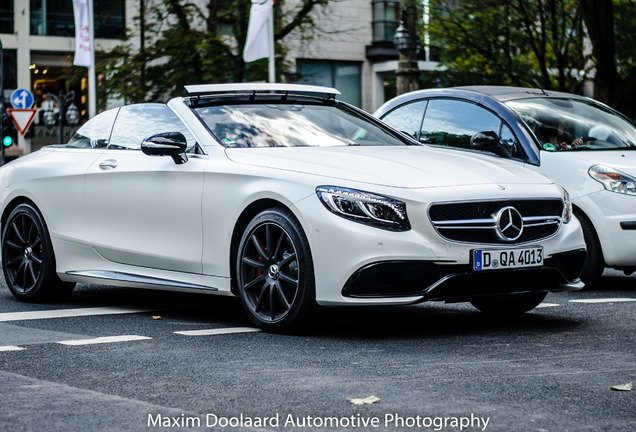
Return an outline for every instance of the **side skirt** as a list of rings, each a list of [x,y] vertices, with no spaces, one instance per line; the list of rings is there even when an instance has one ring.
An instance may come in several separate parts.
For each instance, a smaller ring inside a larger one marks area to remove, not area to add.
[[[65,274],[76,280],[89,281],[93,281],[98,280],[107,284],[109,282],[113,285],[124,286],[128,285],[142,288],[171,289],[182,291],[186,291],[199,292],[204,291],[208,292],[213,291],[218,291],[217,288],[167,279],[144,276],[122,272],[93,270],[85,271],[67,271]]]

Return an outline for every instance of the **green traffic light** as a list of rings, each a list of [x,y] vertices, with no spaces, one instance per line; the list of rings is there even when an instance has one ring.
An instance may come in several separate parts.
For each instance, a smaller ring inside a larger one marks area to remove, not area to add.
[[[3,145],[6,147],[8,147],[12,145],[13,143],[13,138],[10,136],[5,136],[2,141]]]

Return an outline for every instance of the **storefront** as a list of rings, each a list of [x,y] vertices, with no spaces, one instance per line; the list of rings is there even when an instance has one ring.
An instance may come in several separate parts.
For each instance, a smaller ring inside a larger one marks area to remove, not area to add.
[[[25,137],[31,140],[31,151],[35,151],[43,146],[52,144],[65,143],[88,118],[87,95],[87,77],[85,68],[75,68],[71,67],[73,53],[44,53],[32,52],[31,58],[32,62],[29,67],[32,85],[31,89],[35,100],[34,108],[38,110],[33,122]],[[63,133],[60,140],[60,129]]]

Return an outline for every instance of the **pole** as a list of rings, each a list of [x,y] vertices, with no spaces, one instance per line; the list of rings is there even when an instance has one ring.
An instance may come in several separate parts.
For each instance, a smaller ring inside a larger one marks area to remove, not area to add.
[[[4,139],[4,116],[5,112],[4,101],[4,58],[3,45],[0,39],[0,140]],[[0,145],[0,166],[5,165],[5,147],[3,141]]]
[[[87,0],[89,20],[89,32],[90,54],[90,65],[88,69],[88,102],[89,106],[88,109],[89,119],[94,117],[97,112],[96,80],[95,69],[95,62],[94,27],[94,19],[93,0]]]
[[[274,12],[272,7],[271,15],[268,20],[268,25],[269,47],[269,62],[268,66],[269,76],[269,83],[276,83],[275,62],[275,56],[274,33],[274,22],[273,24]]]
[[[59,97],[58,95],[59,117],[59,144],[63,144],[63,122],[64,118],[63,111],[65,100],[66,97],[60,89]]]
[[[411,41],[411,45],[405,50],[399,51],[398,66],[396,73],[396,89],[397,95],[416,90],[419,88],[418,79],[420,72],[418,68],[417,49],[416,43],[417,39],[416,28],[415,24],[416,18],[416,8],[414,0],[402,0],[401,16],[402,22],[410,37]]]

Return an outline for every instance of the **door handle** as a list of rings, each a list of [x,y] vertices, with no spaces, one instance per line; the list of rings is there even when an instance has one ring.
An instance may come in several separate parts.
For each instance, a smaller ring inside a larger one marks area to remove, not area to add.
[[[104,170],[112,169],[117,168],[118,164],[117,160],[113,159],[108,159],[101,162],[100,161],[99,167]]]

